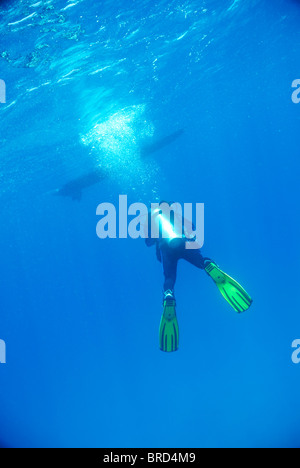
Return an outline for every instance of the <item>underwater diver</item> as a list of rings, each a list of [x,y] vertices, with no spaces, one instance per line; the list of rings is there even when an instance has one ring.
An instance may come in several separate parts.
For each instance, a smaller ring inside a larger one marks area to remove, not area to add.
[[[86,189],[101,182],[109,176],[102,168],[98,168],[93,171],[67,183],[60,188],[54,191],[54,195],[65,197],[70,197],[74,201],[80,202],[82,198],[82,192]],[[167,136],[160,139],[155,142],[141,147],[141,157],[143,158],[151,155],[166,147],[174,142],[183,135],[184,131],[185,130],[181,129]]]
[[[222,271],[214,261],[209,258],[202,256],[201,251],[198,247],[191,249],[186,248],[186,242],[197,242],[193,232],[194,228],[192,224],[190,229],[187,229],[188,223],[180,218],[181,232],[175,232],[178,227],[175,221],[176,213],[175,204],[161,202],[159,208],[154,209],[150,208],[148,223],[148,235],[145,241],[147,247],[156,246],[156,254],[158,261],[162,263],[164,274],[163,313],[160,325],[159,337],[160,349],[165,352],[173,352],[178,350],[179,344],[179,328],[176,314],[175,283],[176,283],[178,262],[182,259],[190,263],[199,269],[204,270],[212,279],[218,288],[223,297],[233,308],[236,312],[241,313],[249,309],[252,303],[252,299],[239,283]],[[150,230],[155,223],[159,231],[159,238],[152,238]],[[167,209],[163,208],[164,205],[169,205]]]

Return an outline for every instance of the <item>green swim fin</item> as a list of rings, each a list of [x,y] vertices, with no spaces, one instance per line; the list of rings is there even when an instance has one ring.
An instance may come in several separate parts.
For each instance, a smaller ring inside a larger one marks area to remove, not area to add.
[[[215,263],[209,262],[205,268],[205,270],[208,274],[213,280],[217,286],[219,290],[227,302],[233,307],[236,312],[241,313],[249,309],[253,301],[249,294],[245,291],[243,287],[232,278],[222,271],[219,268]]]
[[[176,301],[172,293],[165,295],[164,304],[164,310],[160,325],[159,339],[160,341],[160,349],[164,352],[174,352],[178,350],[179,344],[179,328],[177,319],[176,314]]]

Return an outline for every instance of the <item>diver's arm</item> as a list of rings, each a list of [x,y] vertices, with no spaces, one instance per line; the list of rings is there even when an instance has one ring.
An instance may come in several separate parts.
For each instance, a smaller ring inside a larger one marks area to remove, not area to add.
[[[156,242],[156,255],[157,259],[161,264],[162,262],[162,256],[161,251],[159,246],[159,242]]]
[[[151,247],[155,245],[156,241],[156,239],[148,238],[146,238],[145,241],[147,247]]]
[[[155,239],[147,238],[149,239],[145,239],[145,244],[146,242],[147,247],[151,247],[155,245],[156,243],[156,255],[157,259],[161,264],[162,260],[161,251],[159,246],[159,242]]]

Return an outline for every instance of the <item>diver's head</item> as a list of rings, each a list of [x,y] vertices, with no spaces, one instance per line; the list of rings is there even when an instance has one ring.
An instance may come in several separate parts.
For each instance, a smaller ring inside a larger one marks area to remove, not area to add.
[[[158,206],[161,207],[167,207],[171,208],[171,206],[175,203],[172,201],[161,200],[160,202],[156,202],[154,205],[153,202],[150,206],[150,211],[153,212],[154,210],[154,206],[156,207],[155,210],[156,210]]]
[[[162,200],[161,202],[160,200],[160,205],[163,204],[168,204],[170,206],[174,204],[175,202],[174,201],[170,201]]]

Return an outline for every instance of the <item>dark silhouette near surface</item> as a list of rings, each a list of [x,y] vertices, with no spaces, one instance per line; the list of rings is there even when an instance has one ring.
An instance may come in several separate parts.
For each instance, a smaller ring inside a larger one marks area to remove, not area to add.
[[[108,177],[104,170],[98,167],[97,169],[89,173],[67,183],[62,187],[55,191],[55,195],[65,197],[70,197],[72,200],[80,202],[82,198],[82,191],[97,184]],[[168,136],[158,140],[152,144],[146,145],[141,148],[141,156],[145,157],[149,156],[171,144],[183,135],[184,131],[185,130],[181,129]]]
[[[157,141],[152,144],[146,145],[141,149],[141,153],[143,157],[150,155],[162,149],[176,141],[177,139],[183,135],[184,131],[185,130],[181,129],[172,134]]]
[[[101,169],[97,169],[97,170],[76,179],[70,182],[65,184],[62,188],[57,190],[54,195],[65,197],[71,197],[75,201],[81,201],[82,195],[82,191],[88,188],[97,184],[101,181],[106,178],[105,174]]]

